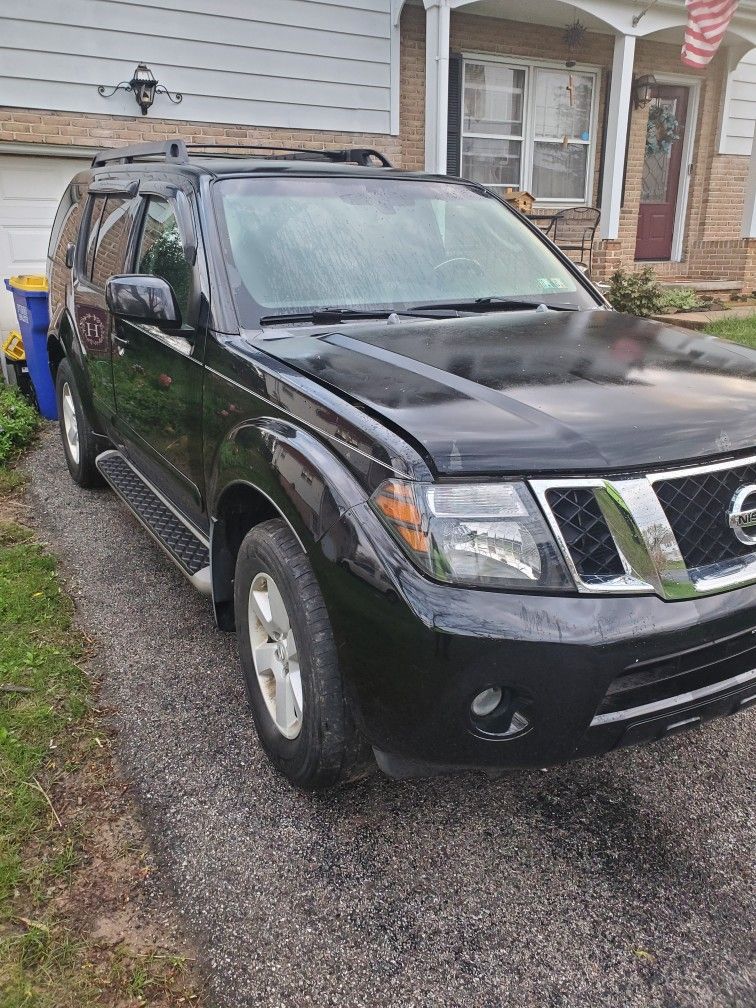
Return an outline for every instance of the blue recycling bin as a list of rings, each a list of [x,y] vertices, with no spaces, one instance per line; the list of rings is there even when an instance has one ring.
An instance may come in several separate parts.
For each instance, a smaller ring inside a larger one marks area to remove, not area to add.
[[[14,298],[16,313],[22,335],[29,375],[34,388],[39,410],[43,417],[52,420],[57,419],[57,407],[55,390],[49,365],[47,342],[49,321],[48,288],[45,276],[21,275],[5,279],[5,285]]]

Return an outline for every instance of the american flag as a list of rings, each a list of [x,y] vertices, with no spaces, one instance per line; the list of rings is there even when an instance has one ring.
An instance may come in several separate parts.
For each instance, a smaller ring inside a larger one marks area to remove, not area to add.
[[[715,54],[729,25],[731,19],[738,5],[738,0],[686,0],[687,13],[688,17],[681,57],[684,64],[694,68],[702,68],[708,65]]]

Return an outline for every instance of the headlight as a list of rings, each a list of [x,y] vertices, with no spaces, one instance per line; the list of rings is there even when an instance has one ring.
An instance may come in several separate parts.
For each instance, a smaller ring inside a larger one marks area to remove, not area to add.
[[[572,584],[550,532],[527,488],[521,482],[433,485],[390,480],[380,485],[371,499],[372,504],[410,557],[434,579],[458,584],[518,589],[563,590],[571,588]]]

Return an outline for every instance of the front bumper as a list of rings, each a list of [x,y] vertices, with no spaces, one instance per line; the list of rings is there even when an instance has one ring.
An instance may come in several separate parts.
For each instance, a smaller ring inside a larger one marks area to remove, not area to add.
[[[347,512],[322,540],[317,573],[332,620],[349,697],[357,720],[385,770],[410,774],[416,768],[544,766],[664,736],[756,703],[756,586],[679,602],[665,602],[655,596],[560,596],[472,590],[436,584],[414,569],[367,504]],[[488,686],[501,688],[520,718],[508,734],[497,733],[471,715],[471,700]]]

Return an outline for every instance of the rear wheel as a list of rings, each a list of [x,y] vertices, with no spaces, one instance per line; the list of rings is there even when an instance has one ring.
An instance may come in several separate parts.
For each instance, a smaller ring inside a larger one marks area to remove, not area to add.
[[[66,461],[71,476],[77,484],[85,488],[89,488],[102,485],[103,481],[95,465],[95,460],[99,450],[97,438],[86,417],[72,370],[68,361],[64,358],[59,364],[56,376],[56,394],[59,423]]]
[[[237,558],[235,580],[235,611],[238,642],[247,695],[260,741],[272,764],[295,785],[306,790],[322,790],[351,775],[357,764],[361,746],[346,704],[330,622],[312,568],[296,538],[283,520],[273,519],[254,528],[243,541]]]

